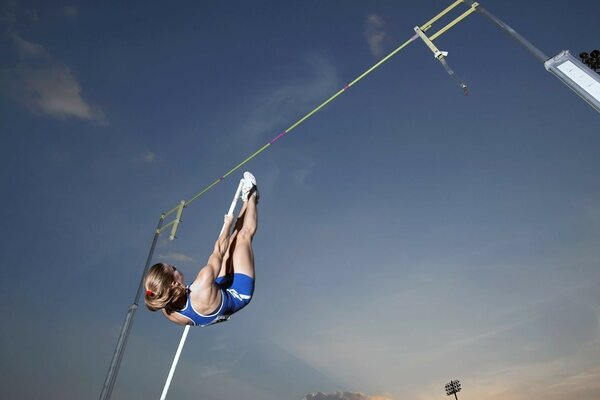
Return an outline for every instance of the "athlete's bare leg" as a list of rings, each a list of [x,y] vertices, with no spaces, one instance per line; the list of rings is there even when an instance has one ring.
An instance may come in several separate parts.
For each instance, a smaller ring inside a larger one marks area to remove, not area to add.
[[[257,228],[257,222],[256,199],[252,194],[248,201],[244,202],[229,240],[228,248],[225,254],[218,277],[221,277],[235,273],[242,273],[254,278],[254,263],[251,242]],[[242,249],[240,252],[236,252],[240,235],[241,235]]]
[[[252,245],[252,240],[257,228],[257,213],[256,198],[252,193],[244,205],[246,209],[241,228],[238,232],[235,241],[235,245],[233,249],[233,265],[234,273],[241,273],[253,278],[255,273],[254,268],[254,259]]]

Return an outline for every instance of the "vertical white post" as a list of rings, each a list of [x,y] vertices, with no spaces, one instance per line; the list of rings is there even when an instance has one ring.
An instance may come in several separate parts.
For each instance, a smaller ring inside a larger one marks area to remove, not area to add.
[[[177,350],[168,376],[160,398],[160,400],[165,400],[168,391],[176,368],[190,328],[190,325],[186,325],[185,327]],[[228,212],[227,215],[232,215],[235,208],[238,200],[240,196],[243,180],[241,180],[236,191]],[[224,224],[220,232],[222,233],[225,228]]]

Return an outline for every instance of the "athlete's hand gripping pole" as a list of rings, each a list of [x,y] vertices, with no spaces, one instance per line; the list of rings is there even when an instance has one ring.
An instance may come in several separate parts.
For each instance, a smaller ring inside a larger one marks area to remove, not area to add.
[[[186,325],[173,361],[171,368],[161,395],[160,400],[165,400],[168,391],[180,356],[188,334],[189,333],[190,325]],[[233,215],[235,209],[242,189],[243,179],[241,179],[227,214],[229,216]],[[221,230],[221,234],[222,234],[226,226],[225,222]]]

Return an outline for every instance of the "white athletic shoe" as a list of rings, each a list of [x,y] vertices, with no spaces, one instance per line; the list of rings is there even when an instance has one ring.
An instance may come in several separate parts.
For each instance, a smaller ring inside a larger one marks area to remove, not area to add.
[[[245,202],[247,201],[250,195],[254,195],[258,203],[259,197],[255,177],[250,172],[246,171],[243,176],[242,188],[240,198]]]

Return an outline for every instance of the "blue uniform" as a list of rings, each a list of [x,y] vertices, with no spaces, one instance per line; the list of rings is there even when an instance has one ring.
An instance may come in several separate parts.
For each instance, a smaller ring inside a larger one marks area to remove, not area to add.
[[[244,274],[235,273],[235,274],[218,278],[214,281],[221,291],[221,303],[217,309],[209,314],[205,315],[196,311],[191,304],[188,285],[187,300],[184,308],[176,312],[192,321],[194,325],[203,327],[228,320],[231,315],[240,310],[248,304],[252,298],[254,287],[254,279]]]

